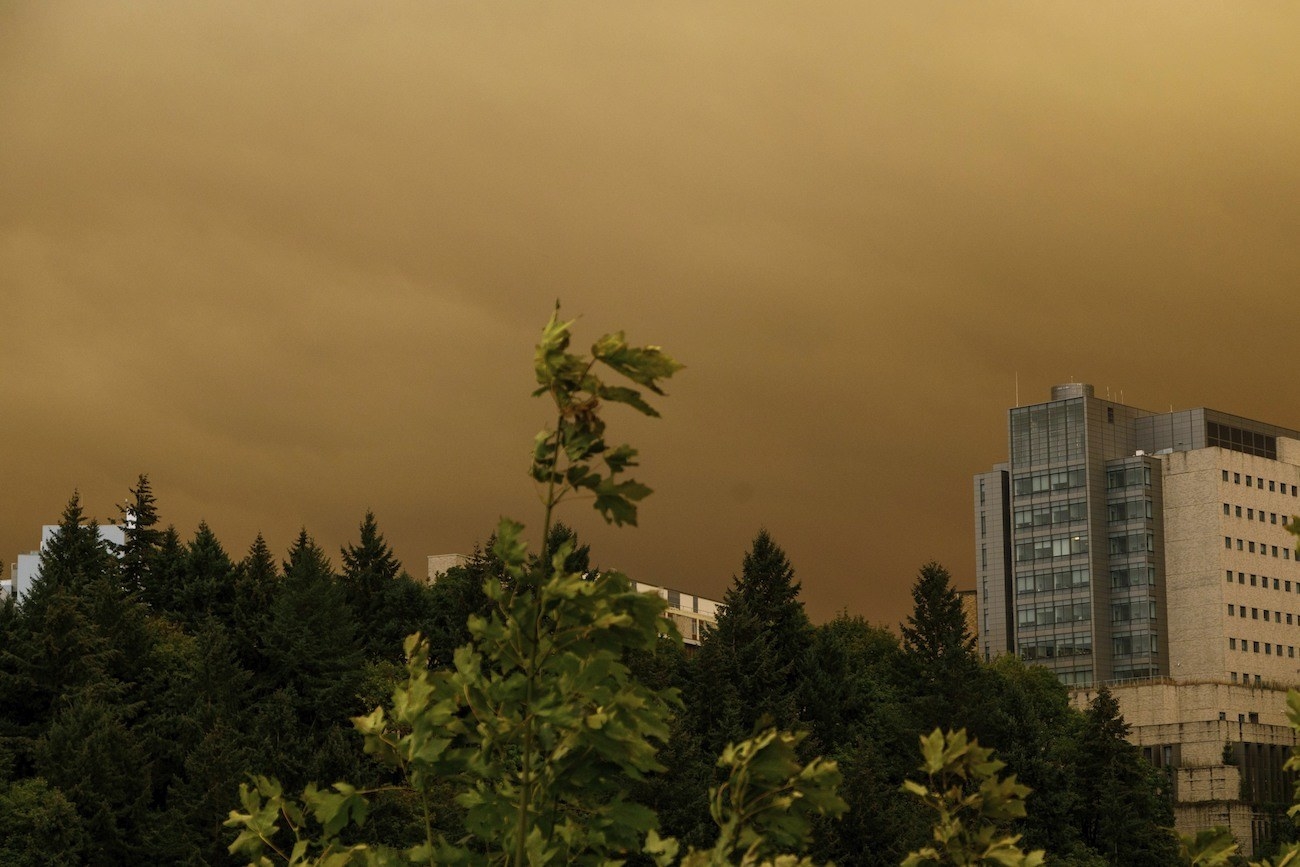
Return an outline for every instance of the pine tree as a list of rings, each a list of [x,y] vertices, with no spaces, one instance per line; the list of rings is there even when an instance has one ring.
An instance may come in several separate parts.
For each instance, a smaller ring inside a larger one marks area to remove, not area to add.
[[[211,618],[226,625],[232,621],[235,603],[235,566],[206,522],[200,522],[194,538],[186,548],[182,559],[176,614],[193,634],[202,621]]]
[[[267,664],[265,635],[271,609],[282,583],[272,554],[260,532],[250,547],[248,553],[235,569],[234,580],[234,602],[230,627],[238,654],[243,666],[250,671],[263,671]]]
[[[1082,837],[1084,842],[1113,865],[1143,864],[1158,867],[1179,864],[1177,839],[1170,829],[1173,824],[1173,811],[1167,778],[1142,758],[1138,748],[1127,740],[1131,728],[1120,713],[1119,704],[1107,687],[1102,686],[1083,717],[1079,737],[1078,775],[1082,798]]]
[[[919,732],[928,732],[935,727],[954,730],[967,726],[972,707],[980,693],[979,683],[982,670],[975,652],[975,640],[966,621],[959,596],[953,587],[947,570],[936,562],[929,562],[921,568],[912,589],[914,609],[900,628],[903,652],[900,669],[904,677],[904,684],[914,697],[914,714]]]
[[[361,653],[356,644],[356,624],[328,558],[304,530],[300,532],[284,565],[284,581],[271,606],[265,629],[266,672],[259,672],[273,688],[291,688],[296,712],[304,725],[310,726],[320,722],[341,722],[360,709],[357,705],[357,688],[361,674]]]
[[[701,732],[704,752],[717,754],[727,743],[748,737],[763,718],[782,729],[801,727],[800,699],[807,653],[813,630],[798,596],[800,588],[787,557],[766,531],[761,529],[743,560],[741,575],[726,592],[715,629],[708,631],[695,661],[694,700],[688,704],[697,715],[697,731]]]
[[[164,538],[164,533],[155,528],[158,521],[156,505],[147,474],[140,474],[136,487],[129,489],[131,496],[123,506],[119,506],[123,519],[125,541],[120,554],[120,565],[123,585],[129,592],[139,593],[151,583],[152,572],[156,569],[156,559]]]
[[[341,580],[346,600],[351,608],[359,630],[358,641],[368,658],[400,659],[402,637],[418,628],[418,617],[421,599],[412,586],[398,586],[401,579],[401,565],[380,532],[373,512],[368,510],[360,526],[360,539],[357,545],[349,544],[341,549],[343,567]]]

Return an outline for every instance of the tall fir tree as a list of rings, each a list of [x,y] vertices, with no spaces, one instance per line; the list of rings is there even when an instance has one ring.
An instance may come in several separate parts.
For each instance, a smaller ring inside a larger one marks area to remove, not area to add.
[[[185,549],[181,565],[176,614],[192,633],[197,632],[200,623],[211,618],[226,625],[232,621],[235,603],[236,585],[235,566],[206,522],[200,522],[194,537]]]
[[[727,744],[750,736],[759,720],[768,720],[781,729],[798,729],[802,724],[800,701],[807,652],[812,639],[812,627],[798,596],[801,587],[785,554],[766,531],[761,529],[743,560],[741,574],[723,596],[724,607],[714,628],[709,630],[695,659],[694,698],[690,703],[705,753],[717,754]]]
[[[957,729],[968,726],[973,706],[979,695],[982,670],[975,652],[975,640],[967,623],[960,599],[945,568],[933,561],[921,567],[912,589],[913,611],[901,626],[902,652],[900,670],[905,688],[914,696],[914,715],[920,731],[927,732],[934,728]]]
[[[1104,684],[1083,715],[1077,742],[1079,750],[1077,771],[1081,784],[1081,836],[1086,844],[1116,867],[1133,864],[1171,867],[1180,863],[1177,838],[1171,830],[1174,818],[1168,778],[1142,758],[1138,748],[1127,739],[1131,729],[1121,714],[1118,701]]]
[[[131,496],[119,509],[122,514],[124,531],[124,542],[120,555],[120,564],[123,586],[130,592],[139,594],[151,583],[152,573],[157,567],[158,554],[164,539],[164,532],[157,529],[158,517],[156,503],[147,474],[140,474],[135,487],[129,489]]]
[[[419,630],[424,599],[421,588],[402,572],[401,565],[380,531],[374,513],[368,509],[359,527],[359,543],[346,545],[341,549],[342,565],[341,582],[346,600],[352,611],[358,627],[358,642],[368,658],[400,660],[402,641],[406,634]]]

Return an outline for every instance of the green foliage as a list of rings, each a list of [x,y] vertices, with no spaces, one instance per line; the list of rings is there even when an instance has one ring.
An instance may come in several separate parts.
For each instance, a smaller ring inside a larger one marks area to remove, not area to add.
[[[531,474],[544,488],[543,556],[529,557],[521,525],[503,518],[491,547],[492,570],[483,583],[489,613],[469,615],[470,642],[455,651],[451,669],[430,669],[429,644],[416,634],[408,638],[406,680],[395,688],[391,705],[354,720],[369,753],[397,774],[397,786],[419,801],[424,817],[424,839],[405,848],[341,842],[342,831],[365,823],[371,793],[339,782],[330,793],[309,785],[300,802],[286,800],[279,782],[261,777],[241,789],[242,811],[233,811],[228,824],[241,830],[230,849],[261,865],[274,856],[288,863],[604,864],[643,850],[659,864],[671,863],[681,844],[655,834],[656,815],[628,795],[633,785],[664,769],[655,752],[669,738],[672,709],[681,706],[675,687],[650,687],[633,677],[627,662],[638,654],[653,654],[663,634],[679,640],[658,596],[633,592],[625,577],[610,572],[589,580],[586,554],[569,534],[553,532],[552,511],[568,494],[593,493],[596,508],[612,524],[635,524],[637,503],[650,489],[620,477],[636,453],[628,445],[608,449],[598,408],[601,400],[625,403],[648,415],[657,414],[634,388],[608,385],[592,372],[598,362],[658,395],[660,381],[681,367],[655,347],[630,348],[620,333],[597,340],[590,359],[568,353],[569,325],[552,316],[535,356],[540,393],[553,397],[557,422],[538,436]],[[801,767],[794,750],[801,736],[771,731],[725,750],[721,763],[732,776],[713,793],[713,815],[722,832],[713,850],[688,852],[683,864],[764,863],[809,863],[778,850],[803,846],[814,815],[842,812],[834,763],[819,760]],[[437,829],[448,785],[454,791],[464,833],[454,838]]]
[[[1083,841],[1111,864],[1122,865],[1138,862],[1152,865],[1177,864],[1177,839],[1169,830],[1173,825],[1172,801],[1168,788],[1168,778],[1142,758],[1137,747],[1127,740],[1130,728],[1120,713],[1118,703],[1108,689],[1103,686],[1084,715],[1079,738],[1079,767]]]
[[[698,654],[696,679],[689,704],[696,715],[696,726],[705,749],[714,755],[729,743],[751,735],[763,720],[780,728],[800,727],[805,671],[813,630],[798,596],[800,588],[786,554],[764,529],[760,531],[743,560],[741,573],[726,592],[716,626],[708,632]]]
[[[53,867],[81,862],[86,858],[89,840],[75,807],[64,794],[40,778],[29,778],[12,784],[0,782],[0,863],[12,867]]]
[[[933,843],[907,855],[901,867],[927,867],[931,865],[1001,865],[1005,867],[1036,867],[1044,862],[1045,853],[1040,850],[1024,854],[1017,845],[1021,836],[1005,831],[1011,822],[1025,815],[1024,799],[1029,793],[1028,787],[1018,784],[1013,776],[1002,779],[998,773],[1006,764],[993,758],[991,749],[981,747],[962,730],[945,734],[936,729],[930,735],[921,737],[922,771],[928,778],[927,785],[908,780],[903,787],[934,811],[937,817],[933,832]]]
[[[841,778],[834,762],[818,759],[802,766],[794,750],[803,736],[770,729],[746,741],[725,747],[717,765],[729,772],[725,783],[711,791],[710,812],[721,833],[712,850],[688,853],[682,867],[733,863],[738,855],[740,864],[809,864],[810,859],[796,859],[787,852],[804,848],[814,819],[820,815],[839,816],[848,808],[836,790]]]
[[[925,731],[935,727],[956,728],[973,707],[980,693],[981,669],[974,651],[975,639],[971,634],[957,593],[945,568],[931,561],[921,568],[912,589],[914,609],[900,629],[903,651],[901,667],[913,696],[913,714]]]

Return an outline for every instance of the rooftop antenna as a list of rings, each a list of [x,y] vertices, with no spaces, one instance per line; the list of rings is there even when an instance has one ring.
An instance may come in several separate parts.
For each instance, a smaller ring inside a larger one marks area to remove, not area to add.
[[[1019,406],[1018,387],[1018,370],[1015,373],[1015,406],[1018,407]]]

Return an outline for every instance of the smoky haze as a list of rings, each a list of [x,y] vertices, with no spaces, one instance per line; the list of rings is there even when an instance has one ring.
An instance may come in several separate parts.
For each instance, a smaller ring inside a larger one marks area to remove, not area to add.
[[[260,530],[280,553],[303,525],[335,556],[369,507],[410,572],[423,574],[425,554],[468,551],[505,514],[537,525],[537,503],[525,474],[532,435],[548,418],[531,391],[531,346],[557,297],[578,321],[579,344],[620,327],[685,362],[656,422],[611,414],[611,436],[641,448],[640,478],[655,488],[636,530],[609,530],[582,504],[564,511],[602,565],[690,592],[720,596],[760,526],[788,551],[815,620],[844,609],[890,625],[904,617],[917,567],[934,558],[973,586],[971,475],[1006,457],[1005,408],[1046,399],[1051,383],[1080,380],[1150,410],[1204,405],[1300,429],[1291,394],[1300,263],[1299,11],[1291,4],[1088,3],[556,4],[8,3],[0,6],[0,419],[4,432],[0,556],[32,549],[76,488],[90,513],[109,519],[140,471],[150,475],[163,517],[187,538],[203,518],[238,558]]]

